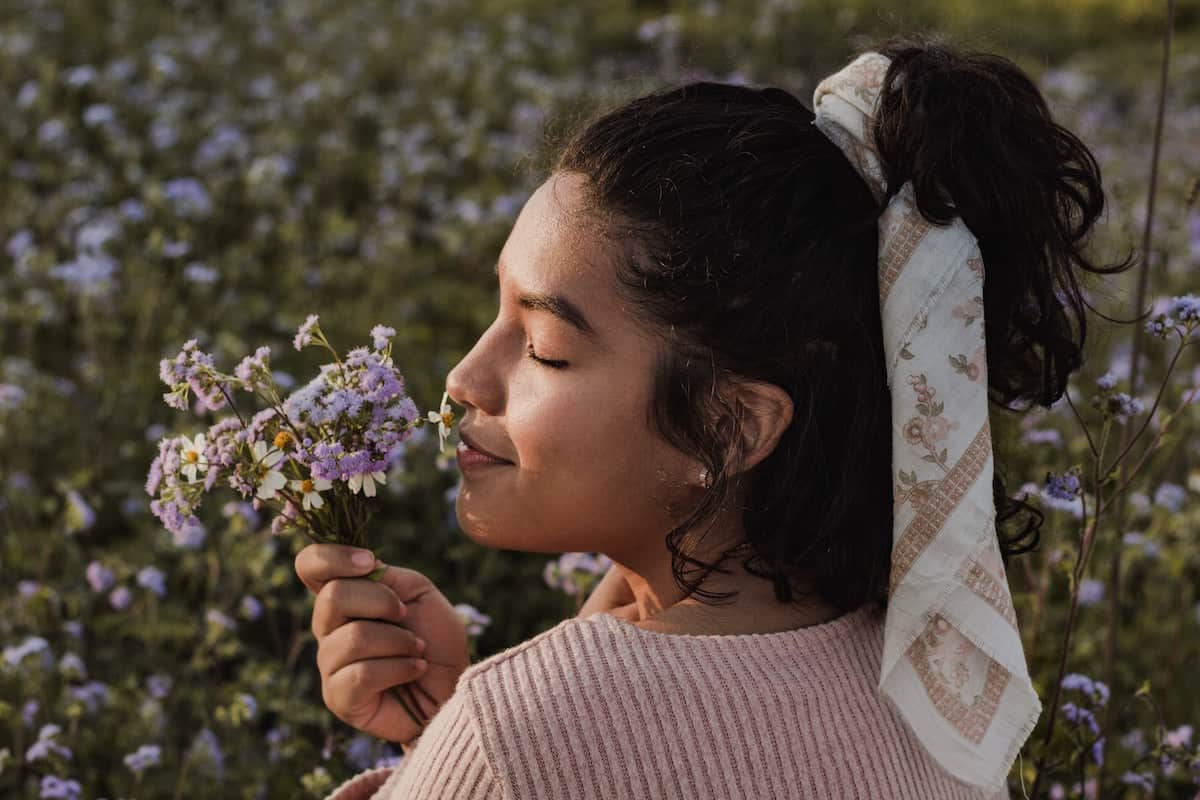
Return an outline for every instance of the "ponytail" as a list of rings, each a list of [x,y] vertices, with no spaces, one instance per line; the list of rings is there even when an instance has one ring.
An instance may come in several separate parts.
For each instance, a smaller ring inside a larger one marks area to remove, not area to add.
[[[1122,272],[1134,264],[1133,254],[1109,268],[1094,264],[1084,252],[1085,243],[1105,204],[1100,172],[1094,156],[1078,137],[1055,122],[1037,86],[1018,66],[1002,56],[985,53],[962,53],[919,34],[902,34],[870,48],[890,58],[872,132],[887,183],[886,202],[907,182],[912,180],[917,207],[930,222],[944,225],[959,215],[978,241],[984,263],[984,306],[989,396],[1009,411],[1021,399],[1049,407],[1065,393],[1068,376],[1080,368],[1086,336],[1085,307],[1094,310],[1080,294],[1076,269],[1099,275]],[[1024,509],[1038,518],[1013,537],[999,536],[1005,556],[1034,549],[1043,515],[1020,500],[1009,497],[998,471],[993,480],[998,526]],[[1034,541],[1018,545],[1031,534]]]
[[[1069,375],[1081,367],[1087,322],[1075,268],[1103,276],[1124,271],[1134,264],[1132,255],[1112,267],[1095,266],[1083,250],[1086,238],[1105,207],[1100,172],[1094,156],[1078,137],[1054,121],[1038,86],[1015,64],[1002,56],[985,53],[961,53],[918,34],[904,34],[871,49],[891,58],[872,131],[888,185],[888,199],[911,179],[918,207],[929,221],[944,225],[959,215],[978,240],[985,266],[984,296],[990,394],[1007,409],[1016,400],[1035,400],[1047,408],[1063,395]],[[1067,311],[1075,318],[1079,333],[1074,333]],[[1041,358],[1032,351],[1032,345],[1041,345]]]

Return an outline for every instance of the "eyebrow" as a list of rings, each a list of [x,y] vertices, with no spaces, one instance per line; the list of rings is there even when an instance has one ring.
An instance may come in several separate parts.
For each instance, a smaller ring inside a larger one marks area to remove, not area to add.
[[[599,334],[579,308],[569,300],[559,295],[542,293],[523,293],[518,296],[518,306],[530,310],[545,311],[570,325],[596,343],[599,343]],[[499,261],[493,266],[493,274],[498,276],[499,270]]]

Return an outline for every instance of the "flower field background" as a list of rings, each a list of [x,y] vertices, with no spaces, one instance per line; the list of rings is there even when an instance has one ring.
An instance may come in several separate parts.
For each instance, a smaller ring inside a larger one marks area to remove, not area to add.
[[[0,614],[0,797],[37,798],[319,797],[355,771],[401,758],[395,745],[355,733],[324,708],[309,625],[313,599],[292,570],[305,539],[272,533],[270,521],[235,491],[205,510],[201,525],[171,534],[148,512],[147,469],[164,434],[194,435],[214,421],[202,404],[184,415],[163,403],[158,364],[194,337],[225,371],[261,344],[272,347],[275,379],[285,389],[307,379],[319,362],[290,343],[309,313],[339,349],[365,342],[373,324],[393,326],[392,354],[421,410],[436,408],[447,373],[490,322],[497,306],[492,265],[555,140],[578,114],[672,83],[700,78],[785,86],[808,104],[817,80],[841,66],[861,37],[934,26],[966,46],[1006,54],[1038,79],[1058,120],[1092,147],[1104,175],[1110,210],[1093,243],[1108,263],[1150,241],[1148,264],[1086,287],[1092,305],[1129,325],[1089,316],[1087,360],[1066,398],[1050,410],[991,415],[999,469],[1045,513],[1040,547],[1007,567],[1044,716],[1009,778],[1013,797],[1194,797],[1200,787],[1200,541],[1200,370],[1194,346],[1200,254],[1200,1],[1176,3],[1150,235],[1146,236],[1167,5],[1126,0],[1061,0],[1008,3],[765,0],[691,3],[413,2],[41,2],[11,0],[0,11]],[[535,554],[488,550],[466,540],[455,527],[455,462],[425,427],[407,442],[403,461],[380,490],[386,504],[371,524],[379,557],[426,573],[469,619],[477,660],[572,616],[609,562],[596,554]]]

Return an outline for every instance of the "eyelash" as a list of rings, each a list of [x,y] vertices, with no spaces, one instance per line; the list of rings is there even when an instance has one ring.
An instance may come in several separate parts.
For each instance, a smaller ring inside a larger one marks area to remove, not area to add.
[[[534,351],[532,343],[529,343],[527,350],[527,354],[531,359],[540,364],[553,369],[562,369],[567,366],[567,362],[560,360],[551,360],[538,357]]]

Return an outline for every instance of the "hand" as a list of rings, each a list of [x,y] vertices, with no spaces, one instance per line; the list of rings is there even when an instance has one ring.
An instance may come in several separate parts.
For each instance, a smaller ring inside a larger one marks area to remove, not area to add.
[[[595,613],[604,612],[632,621],[638,621],[639,617],[635,599],[632,591],[616,564],[613,564],[593,590],[577,614],[577,618],[585,618]]]
[[[411,717],[393,691],[414,699],[407,704],[427,720],[452,695],[460,675],[470,663],[466,625],[443,594],[421,572],[389,565],[377,582],[365,576],[380,565],[358,566],[351,561],[351,554],[364,551],[347,545],[310,544],[295,558],[295,570],[306,587],[316,595],[311,628],[318,641],[317,663],[321,675],[323,702],[337,717],[358,730],[389,741],[408,744],[424,727]],[[429,665],[421,670],[416,662],[423,657]],[[426,643],[422,651],[417,639]]]

